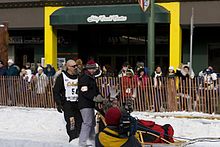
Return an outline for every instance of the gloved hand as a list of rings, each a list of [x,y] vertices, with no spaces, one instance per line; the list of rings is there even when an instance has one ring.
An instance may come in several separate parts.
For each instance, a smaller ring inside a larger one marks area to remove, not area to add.
[[[103,95],[99,94],[93,98],[93,101],[97,103],[102,103],[104,101],[104,97],[101,96]]]
[[[93,100],[95,103],[95,109],[98,111],[102,110],[103,106],[103,103],[104,99],[101,94],[99,94],[93,98]]]
[[[60,114],[61,113],[63,112],[63,108],[62,105],[57,105],[57,110]]]

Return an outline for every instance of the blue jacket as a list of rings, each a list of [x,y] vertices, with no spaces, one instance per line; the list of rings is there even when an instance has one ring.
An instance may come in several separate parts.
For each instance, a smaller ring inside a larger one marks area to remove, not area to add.
[[[7,71],[7,68],[4,66],[0,68],[0,76],[5,76]]]
[[[50,65],[46,65],[48,66],[44,69],[44,73],[48,76],[46,77],[53,77],[54,76],[56,72],[54,68]],[[49,71],[49,69],[50,69],[50,70]]]
[[[6,73],[7,76],[19,76],[19,70],[17,66],[13,64],[14,65],[9,66],[9,67]]]

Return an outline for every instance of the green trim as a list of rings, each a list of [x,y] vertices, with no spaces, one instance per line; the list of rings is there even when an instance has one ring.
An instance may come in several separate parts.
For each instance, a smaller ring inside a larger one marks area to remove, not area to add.
[[[50,23],[52,26],[63,25],[70,25],[91,24],[123,24],[142,23],[146,23],[148,22],[149,14],[150,14],[149,9],[145,12],[143,12],[138,4],[130,4],[126,5],[114,5],[94,6],[85,6],[71,7],[67,7],[61,8],[55,11],[50,17]],[[155,5],[155,23],[168,23],[170,22],[169,17],[169,11],[168,11],[162,7],[156,4]],[[111,14],[112,15],[124,16],[122,20],[120,21],[106,21],[92,22],[88,22],[87,19],[93,15],[97,16],[104,15],[108,18]]]

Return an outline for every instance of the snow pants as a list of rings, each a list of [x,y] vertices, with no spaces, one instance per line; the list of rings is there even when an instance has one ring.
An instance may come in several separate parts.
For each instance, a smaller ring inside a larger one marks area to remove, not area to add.
[[[79,136],[81,129],[82,119],[80,111],[78,107],[78,102],[72,102],[66,101],[63,106],[64,116],[66,123],[66,129],[67,133],[69,136],[69,142],[74,139],[79,137]]]

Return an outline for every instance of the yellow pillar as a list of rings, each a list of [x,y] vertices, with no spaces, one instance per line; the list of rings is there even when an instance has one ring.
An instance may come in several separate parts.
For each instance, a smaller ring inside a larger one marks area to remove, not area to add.
[[[57,35],[56,31],[50,24],[50,15],[55,11],[61,7],[45,7],[44,10],[44,50],[45,66],[46,64],[50,64],[56,69],[57,67]]]
[[[169,11],[170,11],[170,52],[169,62],[170,66],[174,66],[174,68],[176,68],[180,65],[182,61],[181,62],[182,50],[182,30],[180,24],[180,2],[171,2],[167,3],[159,3],[157,4],[163,7]]]

